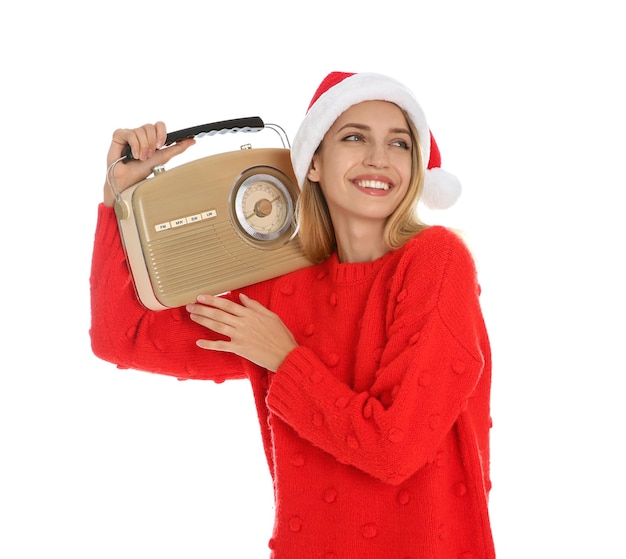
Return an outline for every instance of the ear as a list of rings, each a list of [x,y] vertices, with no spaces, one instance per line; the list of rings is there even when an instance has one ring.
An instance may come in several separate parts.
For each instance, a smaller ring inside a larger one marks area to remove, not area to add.
[[[317,154],[314,154],[310,164],[309,169],[307,173],[307,178],[312,182],[319,182],[320,178],[319,165],[318,158]]]

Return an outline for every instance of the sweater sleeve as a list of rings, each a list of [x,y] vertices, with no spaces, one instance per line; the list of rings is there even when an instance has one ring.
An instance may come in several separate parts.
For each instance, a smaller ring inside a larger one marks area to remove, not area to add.
[[[450,431],[462,410],[466,409],[484,372],[489,349],[479,302],[474,263],[466,247],[456,236],[448,234],[444,243],[429,254],[411,258],[410,254],[401,263],[392,283],[385,342],[372,385],[368,389],[357,391],[335,378],[321,359],[306,347],[300,347],[291,353],[275,375],[268,394],[268,406],[302,436],[334,456],[341,462],[352,465],[387,483],[400,484],[426,464],[435,460],[443,440]]]
[[[130,275],[113,210],[101,204],[98,209],[98,217],[95,235],[90,281],[91,307],[91,323],[90,334],[92,350],[97,357],[115,364],[120,368],[129,368],[173,376],[183,379],[210,379],[219,382],[232,378],[244,378],[245,366],[240,358],[235,355],[217,352],[208,352],[195,345],[196,339],[209,337],[212,333],[191,321],[185,309],[171,309],[159,311],[147,310],[137,299],[132,279]]]

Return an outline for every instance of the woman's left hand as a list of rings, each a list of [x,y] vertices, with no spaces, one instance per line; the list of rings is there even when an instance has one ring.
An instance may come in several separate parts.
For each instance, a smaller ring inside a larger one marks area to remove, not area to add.
[[[211,340],[201,339],[196,342],[199,347],[211,350],[234,353],[256,364],[275,372],[290,352],[298,346],[293,335],[278,316],[259,303],[243,294],[240,294],[241,305],[227,299],[210,295],[199,295],[196,303],[187,305],[186,309],[190,314],[191,320],[215,332],[226,336],[229,340]]]

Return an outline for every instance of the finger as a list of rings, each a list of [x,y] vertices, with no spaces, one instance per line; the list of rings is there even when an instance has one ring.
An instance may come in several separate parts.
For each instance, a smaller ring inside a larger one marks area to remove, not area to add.
[[[205,316],[196,314],[190,314],[190,319],[195,322],[207,329],[224,336],[230,339],[235,330],[228,323],[221,320],[216,320],[210,317]]]
[[[245,314],[243,306],[228,299],[222,297],[204,294],[200,294],[197,298],[198,303],[216,308],[234,316],[242,316]]]
[[[167,132],[165,123],[161,121],[157,121],[155,124],[156,140],[156,148],[159,149],[164,146],[167,139]]]
[[[243,306],[252,310],[260,312],[271,312],[267,308],[257,301],[249,297],[243,293],[240,293],[239,298]]]
[[[117,147],[119,154],[113,154],[118,157],[122,156],[126,149],[129,145],[133,159],[142,161],[151,157],[155,151],[164,145],[166,140],[167,134],[166,128],[163,122],[159,121],[154,124],[146,124],[140,127],[133,129],[118,129],[113,134],[113,142]]]
[[[131,134],[128,144],[131,148],[131,152],[134,159],[144,161],[150,158],[158,148],[157,143],[157,131],[155,125],[146,125],[134,130],[134,136]]]
[[[140,156],[142,137],[145,145],[145,132],[138,129],[134,130],[128,129],[118,129],[113,132],[112,140],[107,160],[108,164],[124,156],[127,148],[129,146],[132,157],[135,161],[140,161]]]
[[[197,304],[189,304],[186,308],[190,315],[190,319],[208,329],[230,337],[239,326],[239,317],[223,310],[214,307]]]
[[[237,353],[234,349],[230,344],[230,342],[222,341],[200,339],[196,341],[196,345],[201,348],[204,349],[229,353]]]

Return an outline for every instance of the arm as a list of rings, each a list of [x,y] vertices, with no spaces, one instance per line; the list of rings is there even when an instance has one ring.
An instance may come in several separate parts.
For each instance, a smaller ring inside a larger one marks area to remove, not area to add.
[[[100,204],[94,247],[90,280],[91,294],[91,326],[90,333],[93,353],[100,358],[116,364],[121,368],[129,368],[186,378],[212,379],[217,381],[245,376],[241,360],[232,355],[205,352],[196,345],[198,337],[206,337],[206,331],[192,322],[184,308],[155,311],[148,310],[140,304],[136,296],[132,279],[128,269],[113,210]]]
[[[90,333],[93,351],[96,356],[116,364],[121,368],[130,368],[187,378],[210,378],[216,380],[244,377],[242,361],[231,355],[210,355],[196,346],[195,340],[206,333],[191,321],[183,308],[156,312],[145,309],[137,299],[127,264],[112,206],[113,202],[109,186],[105,183],[103,204],[99,206],[90,278],[91,296],[91,326]],[[107,158],[108,167],[120,157],[126,146],[130,145],[136,160],[115,166],[115,177],[120,191],[147,177],[154,166],[163,164],[192,145],[194,140],[185,140],[170,147],[161,149],[166,137],[165,127],[161,122],[134,129],[115,130]]]
[[[474,265],[465,247],[455,237],[446,242],[445,251],[434,260],[443,263],[431,269],[422,258],[409,263],[403,275],[392,290],[387,337],[373,385],[366,391],[356,391],[339,381],[310,349],[301,346],[289,354],[272,380],[267,401],[269,408],[297,431],[300,435],[345,463],[350,464],[388,483],[399,484],[436,457],[437,452],[483,375],[488,346],[478,299]]]

